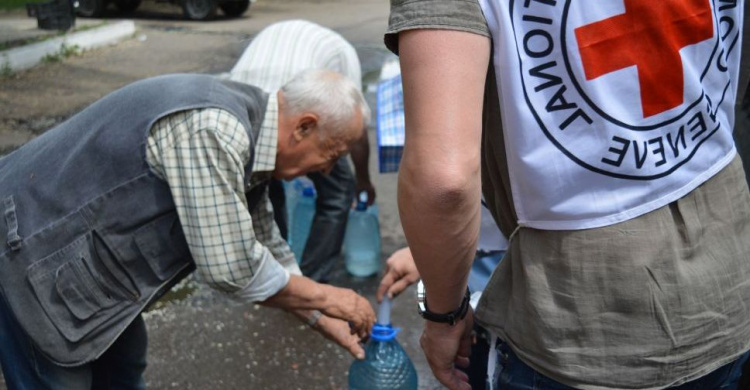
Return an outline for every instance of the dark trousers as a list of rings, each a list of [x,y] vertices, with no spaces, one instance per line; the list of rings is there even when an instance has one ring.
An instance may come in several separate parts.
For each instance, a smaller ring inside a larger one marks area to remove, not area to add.
[[[298,258],[302,274],[318,282],[326,282],[330,280],[331,273],[340,257],[349,211],[354,197],[355,183],[353,174],[347,160],[342,158],[338,160],[330,174],[312,173],[307,175],[313,182],[317,193],[316,210],[310,232],[301,260]],[[275,220],[284,238],[288,238],[287,213],[294,211],[286,209],[284,191],[282,183],[274,180],[269,187],[269,196],[273,205]]]
[[[475,343],[471,345],[470,364],[468,368],[458,368],[468,375],[472,390],[483,390],[487,388],[487,378],[488,360],[490,349],[490,334],[482,327],[475,322],[474,327]]]
[[[143,376],[146,368],[147,346],[147,338],[146,327],[142,317],[138,316],[103,355],[93,362],[81,366],[68,368],[57,366],[43,355],[34,345],[20,326],[6,304],[4,297],[0,293],[0,363],[7,386],[9,390],[34,390],[38,389],[67,390],[109,389],[116,390],[140,390],[146,388]]]

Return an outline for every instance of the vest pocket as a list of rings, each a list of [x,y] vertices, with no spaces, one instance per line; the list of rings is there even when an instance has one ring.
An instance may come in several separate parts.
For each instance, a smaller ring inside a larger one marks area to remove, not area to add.
[[[190,253],[176,212],[170,212],[139,228],[134,234],[134,239],[139,249],[153,273],[162,281],[168,280],[181,270],[191,261]]]
[[[60,296],[67,307],[76,318],[80,320],[87,320],[101,309],[110,307],[117,303],[111,296],[107,296],[98,286],[92,276],[91,272],[85,264],[85,259],[77,257],[62,265],[56,272],[55,284],[57,292]]]
[[[27,268],[27,277],[39,302],[51,321],[64,337],[72,342],[77,342],[115,314],[127,301],[121,298],[121,294],[112,294],[111,286],[103,286],[102,281],[107,280],[95,269],[94,262],[99,261],[94,246],[92,233],[87,233],[60,250],[34,263]]]

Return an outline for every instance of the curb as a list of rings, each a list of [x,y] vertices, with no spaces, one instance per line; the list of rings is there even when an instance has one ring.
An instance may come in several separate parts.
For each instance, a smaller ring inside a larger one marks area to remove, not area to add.
[[[84,51],[116,43],[135,34],[135,25],[133,21],[127,20],[88,30],[82,31],[17,48],[0,51],[0,66],[9,67],[11,71],[16,71],[30,68],[38,64],[47,56],[51,56],[63,52],[65,48],[74,47]]]

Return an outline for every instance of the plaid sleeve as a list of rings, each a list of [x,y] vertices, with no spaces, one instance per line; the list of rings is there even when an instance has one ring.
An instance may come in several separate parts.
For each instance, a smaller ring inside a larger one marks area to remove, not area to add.
[[[250,212],[253,220],[259,222],[254,224],[254,229],[256,238],[267,247],[275,259],[281,263],[283,267],[292,274],[301,275],[301,271],[295,258],[287,242],[283,238],[274,220],[273,207],[268,195],[267,187],[263,196],[257,207]]]
[[[212,287],[224,292],[233,293],[242,290],[249,300],[261,301],[273,295],[285,286],[290,275],[274,258],[270,251],[256,238],[254,222],[247,207],[244,183],[244,167],[249,158],[249,139],[245,130],[237,118],[225,111],[217,109],[204,109],[176,113],[157,122],[149,138],[149,161],[156,172],[166,180],[170,187],[184,232],[196,265],[199,277]]]

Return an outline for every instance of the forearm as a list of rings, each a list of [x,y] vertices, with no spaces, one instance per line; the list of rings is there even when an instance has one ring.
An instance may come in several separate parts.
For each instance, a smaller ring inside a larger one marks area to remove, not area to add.
[[[480,220],[480,155],[482,102],[489,54],[489,39],[475,34],[442,30],[416,30],[400,33],[401,62],[405,104],[406,140],[400,168],[398,191],[399,210],[404,231],[418,269],[427,289],[429,309],[435,312],[448,312],[458,308],[465,291],[468,274],[474,255]],[[460,54],[465,52],[478,53],[469,57]]]
[[[416,265],[428,291],[428,303],[431,311],[441,313],[454,310],[459,306],[465,290],[470,267],[474,256],[479,226],[479,202],[475,194],[479,192],[479,180],[477,172],[467,175],[464,180],[456,180],[454,185],[447,182],[452,179],[438,172],[430,175],[417,174],[409,166],[410,162],[402,160],[401,173],[399,177],[398,191],[400,215],[405,235],[412,250]]]
[[[333,287],[317,283],[308,278],[295,275],[290,275],[288,284],[277,293],[259,304],[270,307],[282,308],[288,310],[318,310],[325,311],[330,308],[331,304],[328,298],[329,294],[326,290]]]

